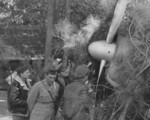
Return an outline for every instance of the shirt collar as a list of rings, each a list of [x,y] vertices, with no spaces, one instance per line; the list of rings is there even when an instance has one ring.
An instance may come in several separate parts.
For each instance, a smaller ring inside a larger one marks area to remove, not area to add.
[[[17,75],[15,78],[16,81],[20,83],[20,85],[24,88],[22,89],[28,90],[29,90],[29,89],[24,81]]]

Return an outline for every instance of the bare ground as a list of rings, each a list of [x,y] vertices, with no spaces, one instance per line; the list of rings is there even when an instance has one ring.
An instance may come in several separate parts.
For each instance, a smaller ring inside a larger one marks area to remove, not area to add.
[[[0,120],[12,120],[10,113],[8,112],[7,103],[7,92],[5,91],[0,91]]]

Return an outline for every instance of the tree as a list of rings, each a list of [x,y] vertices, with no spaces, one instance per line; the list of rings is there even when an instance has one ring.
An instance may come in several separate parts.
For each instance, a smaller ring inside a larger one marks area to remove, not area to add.
[[[14,3],[15,4],[9,4],[9,3],[2,0],[1,2],[0,0],[0,9],[3,10],[0,14],[0,32],[1,40],[2,40],[8,45],[13,46],[13,47],[21,52],[21,54],[33,56],[35,55],[39,55],[44,54],[45,39],[46,34],[45,25],[47,10],[47,0],[46,1],[34,0],[15,0]],[[3,14],[3,18],[2,16]]]
[[[48,0],[48,6],[47,21],[47,33],[46,37],[45,50],[45,64],[46,66],[49,61],[50,60],[51,60],[52,53],[51,49],[52,45],[50,44],[52,44],[53,34],[53,22],[55,10],[54,9],[55,4],[54,6],[54,0]]]
[[[71,1],[69,0],[65,0],[65,6],[66,8],[65,12],[65,16],[70,22],[70,11],[71,13],[70,9],[71,11],[70,7]]]

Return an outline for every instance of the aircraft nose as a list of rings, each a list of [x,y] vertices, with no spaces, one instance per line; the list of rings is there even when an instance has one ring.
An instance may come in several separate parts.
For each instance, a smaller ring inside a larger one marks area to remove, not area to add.
[[[90,54],[94,59],[99,60],[104,60],[111,61],[112,60],[115,53],[116,45],[114,44],[109,44],[105,42],[107,41],[97,41],[92,43],[88,46],[88,50]]]

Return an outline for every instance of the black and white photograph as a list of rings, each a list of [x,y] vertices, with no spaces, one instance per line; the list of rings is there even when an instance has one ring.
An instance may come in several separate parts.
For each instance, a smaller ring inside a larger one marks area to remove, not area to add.
[[[0,0],[0,120],[150,120],[150,33],[150,0]]]

